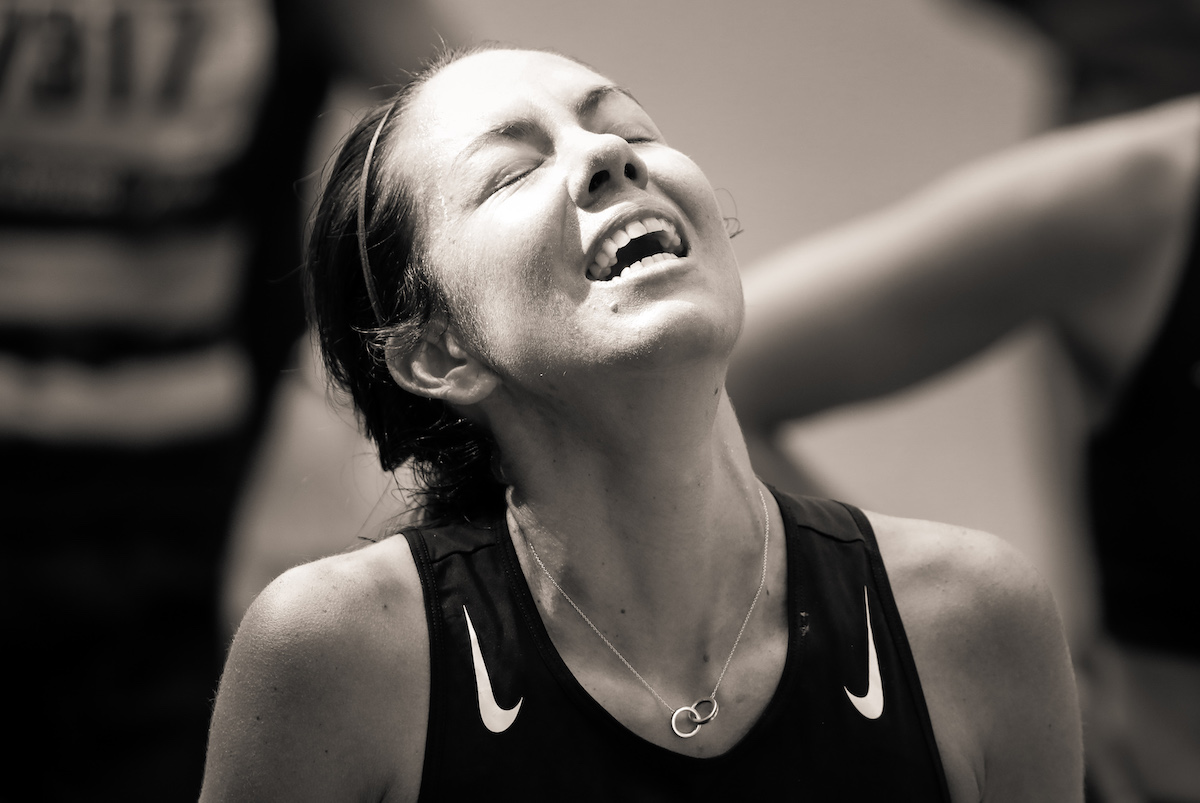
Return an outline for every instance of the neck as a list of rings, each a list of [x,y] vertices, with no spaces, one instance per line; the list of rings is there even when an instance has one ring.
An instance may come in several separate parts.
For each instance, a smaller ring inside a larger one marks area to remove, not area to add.
[[[540,569],[527,558],[531,543],[557,582],[603,630],[623,621],[630,626],[625,648],[637,652],[633,619],[617,619],[615,612],[630,612],[646,645],[663,646],[663,631],[670,630],[714,635],[714,642],[728,641],[728,620],[745,614],[731,609],[726,600],[748,598],[761,568],[764,524],[759,489],[734,413],[722,386],[723,374],[667,376],[660,370],[650,377],[560,398],[553,407],[522,399],[509,406],[509,419],[493,423],[504,459],[511,517],[518,529],[515,536],[524,567],[544,611],[576,614],[560,604],[557,590],[543,580]]]

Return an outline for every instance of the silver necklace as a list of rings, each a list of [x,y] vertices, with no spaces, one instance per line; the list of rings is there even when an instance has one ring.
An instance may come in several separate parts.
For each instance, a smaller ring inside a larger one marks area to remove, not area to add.
[[[759,495],[764,514],[764,543],[762,571],[759,584],[749,609],[742,623],[733,645],[711,693],[691,704],[675,708],[668,703],[625,658],[564,590],[550,573],[526,534],[510,511],[510,518],[522,532],[526,545],[534,559],[551,583],[583,620],[649,692],[672,713],[670,720],[672,731],[681,738],[690,738],[700,731],[702,726],[714,720],[719,711],[716,695],[763,589],[765,585],[770,529],[770,519],[763,491],[759,489]],[[686,717],[685,728],[688,721],[694,726],[690,731],[680,728],[680,716]]]

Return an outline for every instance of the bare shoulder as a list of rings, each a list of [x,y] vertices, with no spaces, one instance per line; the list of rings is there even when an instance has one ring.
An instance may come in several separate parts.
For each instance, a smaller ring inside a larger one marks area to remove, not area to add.
[[[329,557],[291,569],[272,582],[251,605],[233,641],[219,688],[210,735],[202,800],[319,800],[367,797],[376,800],[413,800],[418,787],[428,708],[428,636],[419,578],[406,540],[395,536],[354,552]]]
[[[893,517],[871,512],[867,514],[874,529],[896,601],[915,653],[923,653],[940,663],[930,663],[929,670],[970,671],[974,676],[987,679],[988,687],[1006,678],[997,676],[1005,667],[1023,660],[1044,660],[1044,651],[1055,652],[1061,638],[1061,627],[1055,602],[1041,575],[1015,547],[990,533],[937,522]]]
[[[912,610],[914,618],[929,617],[944,625],[947,617],[989,617],[1004,614],[1030,613],[1036,610],[1043,614],[1052,612],[1054,603],[1035,568],[1022,554],[1007,542],[989,533],[940,522],[895,517],[868,511],[898,604],[903,599]]]
[[[951,525],[868,513],[911,647],[955,800],[1038,801],[1082,800],[1082,754],[1079,715],[1073,673],[1056,604],[1045,581],[1027,559],[1006,541],[987,533]]]

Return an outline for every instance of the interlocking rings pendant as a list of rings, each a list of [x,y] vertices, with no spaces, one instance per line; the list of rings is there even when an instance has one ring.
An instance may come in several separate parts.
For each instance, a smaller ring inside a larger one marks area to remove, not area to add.
[[[700,731],[702,726],[712,721],[718,715],[719,707],[714,695],[701,699],[690,705],[683,706],[675,710],[671,719],[671,726],[674,733],[681,738],[690,738]],[[680,730],[678,722],[680,714],[686,714],[688,719],[695,727],[687,731]],[[708,707],[707,713],[701,714],[700,709]]]

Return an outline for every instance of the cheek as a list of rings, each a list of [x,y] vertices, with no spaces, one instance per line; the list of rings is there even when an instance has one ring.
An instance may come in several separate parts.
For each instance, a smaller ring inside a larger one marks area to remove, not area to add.
[[[678,203],[696,226],[707,229],[715,223],[723,228],[723,216],[713,188],[707,177],[698,165],[688,157],[678,151],[666,150],[656,159],[647,159],[651,181],[657,184]]]
[[[496,302],[537,314],[543,310],[557,287],[564,268],[581,249],[577,230],[572,237],[574,219],[566,220],[560,205],[547,202],[543,193],[531,192],[517,194],[494,205],[483,214],[478,214],[462,232],[464,250],[487,281],[491,289],[489,297]]]
[[[556,300],[561,294],[555,283],[556,272],[562,261],[562,227],[515,214],[506,209],[506,214],[495,214],[455,227],[445,227],[437,238],[439,245],[431,254],[440,281],[445,289],[452,311],[470,330],[469,337],[491,361],[502,363],[527,350],[540,335],[554,328]]]

